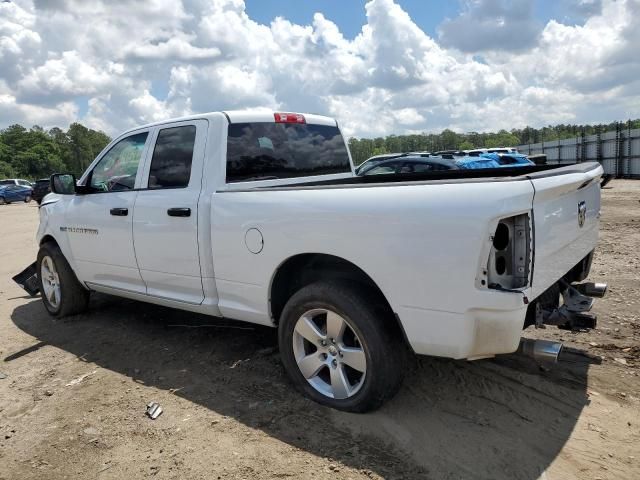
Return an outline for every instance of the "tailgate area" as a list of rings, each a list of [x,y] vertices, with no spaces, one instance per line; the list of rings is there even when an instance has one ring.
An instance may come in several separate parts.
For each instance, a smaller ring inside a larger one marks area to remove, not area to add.
[[[565,173],[554,174],[549,172],[529,176],[535,191],[533,201],[533,228],[534,244],[531,299],[536,298],[568,272],[595,248],[598,240],[600,209],[600,178],[603,173],[602,167],[596,163],[584,163]]]

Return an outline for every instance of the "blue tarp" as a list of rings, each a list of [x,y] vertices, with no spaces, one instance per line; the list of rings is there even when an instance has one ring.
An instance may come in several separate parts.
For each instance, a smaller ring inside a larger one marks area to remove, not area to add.
[[[479,156],[486,158],[489,158],[496,161],[503,167],[523,166],[528,165],[534,165],[534,162],[528,159],[525,155],[518,153],[501,154],[495,153],[484,153]]]
[[[456,158],[455,163],[462,169],[478,169],[499,168],[503,166],[496,160],[491,158],[485,158],[482,156],[468,156],[466,157]]]
[[[490,153],[483,153],[478,156],[467,156],[455,159],[455,163],[462,169],[478,169],[499,168],[525,166],[535,164],[526,157],[527,156],[517,153],[504,154]]]

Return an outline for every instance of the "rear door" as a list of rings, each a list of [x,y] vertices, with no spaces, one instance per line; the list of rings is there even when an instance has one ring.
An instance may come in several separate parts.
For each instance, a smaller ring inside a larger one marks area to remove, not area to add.
[[[533,203],[534,225],[534,265],[532,286],[534,297],[542,293],[565,274],[591,251],[597,243],[599,226],[600,208],[600,178],[603,172],[602,167],[595,164],[575,165],[573,173],[554,174],[553,170],[529,176],[535,189]]]
[[[198,204],[200,192],[208,123],[205,119],[164,125],[155,129],[153,142],[143,174],[142,188],[136,199],[133,226],[133,232],[136,256],[142,277],[147,286],[147,295],[193,304],[201,304],[204,298],[199,257],[198,232]]]
[[[72,254],[75,260],[79,277],[91,284],[141,293],[145,293],[146,289],[139,272],[134,253],[132,229],[133,208],[140,180],[143,161],[151,132],[147,129],[138,131],[119,140],[100,158],[86,177],[85,184],[92,187],[92,193],[73,196],[68,203],[64,223],[60,228],[67,235]]]

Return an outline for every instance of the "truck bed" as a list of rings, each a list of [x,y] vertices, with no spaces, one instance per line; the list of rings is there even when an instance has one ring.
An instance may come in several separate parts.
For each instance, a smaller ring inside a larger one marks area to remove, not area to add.
[[[421,173],[387,174],[364,176],[355,176],[348,178],[286,184],[275,186],[261,187],[259,188],[271,189],[334,186],[350,186],[393,183],[398,184],[413,184],[417,182],[429,182],[446,183],[471,181],[472,182],[484,181],[491,182],[525,180],[577,173],[584,173],[599,167],[598,162],[587,162],[567,165],[538,165],[489,169],[450,170]]]

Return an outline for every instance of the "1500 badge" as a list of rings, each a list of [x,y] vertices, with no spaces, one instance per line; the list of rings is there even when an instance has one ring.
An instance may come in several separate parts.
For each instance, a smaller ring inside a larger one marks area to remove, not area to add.
[[[87,234],[98,235],[98,230],[96,229],[87,228],[79,227],[65,227],[61,226],[60,229],[61,232],[76,233],[82,233]]]

